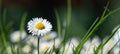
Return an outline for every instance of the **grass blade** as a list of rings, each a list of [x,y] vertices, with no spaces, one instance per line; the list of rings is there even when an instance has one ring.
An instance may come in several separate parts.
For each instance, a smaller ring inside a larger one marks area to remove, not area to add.
[[[106,7],[105,5],[105,10],[103,12],[101,17],[99,18],[103,18],[104,17],[107,10],[108,10],[108,6],[110,2],[111,1],[108,1]]]
[[[99,18],[97,18],[93,23],[91,26],[82,39],[85,39],[86,37],[90,32],[96,24],[98,22]]]
[[[71,14],[72,10],[71,12],[72,9],[71,0],[67,0],[67,27],[69,27],[71,22]]]
[[[11,50],[12,54],[15,54],[14,50],[15,52],[15,50],[13,45],[11,45]]]
[[[5,47],[6,54],[8,54],[7,47],[7,43],[4,31],[1,31],[1,33],[3,44],[4,49]],[[2,30],[2,29],[1,28],[1,30]]]
[[[27,12],[25,12],[22,17],[20,25],[20,30],[23,31],[25,26],[26,16],[27,18]]]
[[[18,44],[18,50],[19,52],[17,53],[21,54],[22,53],[21,46],[21,36],[23,31],[24,33],[25,28],[24,30],[26,18],[27,16],[27,12],[25,12],[22,17],[20,25],[20,40]]]
[[[2,22],[2,17],[3,17],[3,15],[1,15],[1,19],[0,19],[0,32],[1,32],[1,38],[3,42],[3,46],[5,49],[6,54],[8,54],[8,51],[7,51],[7,40],[6,40],[6,34],[3,27],[2,26],[3,24],[2,24],[3,22]],[[7,15],[5,13],[3,13],[4,15]],[[2,1],[2,0],[1,0]],[[4,12],[5,12],[5,11]],[[2,14],[2,13],[1,13]]]
[[[57,10],[55,8],[54,10],[57,21],[57,28],[58,36],[60,39],[61,41],[61,28],[60,17]]]
[[[7,10],[5,8],[3,11],[3,26],[6,27],[6,16]],[[6,29],[6,28],[5,27],[5,29]]]

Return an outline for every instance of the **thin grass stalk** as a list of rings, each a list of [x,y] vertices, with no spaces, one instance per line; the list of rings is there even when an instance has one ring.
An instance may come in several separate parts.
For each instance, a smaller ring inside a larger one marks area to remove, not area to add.
[[[24,30],[26,18],[27,17],[27,13],[26,12],[24,13],[23,14],[21,18],[23,19],[21,19],[20,28],[20,40],[18,44],[18,48],[19,54],[22,54],[21,45],[21,40],[22,42],[21,37],[23,31],[24,33],[25,28]]]
[[[93,23],[86,33],[82,39],[82,40],[86,38],[86,37],[90,32],[97,23],[99,19],[98,17]]]
[[[25,23],[27,15],[27,12],[24,12],[22,16],[21,22],[20,25],[20,30],[22,31],[26,30],[23,28],[25,27]]]
[[[7,44],[5,32],[3,27],[2,26],[3,21],[2,23],[2,16],[4,18],[3,15],[2,15],[1,14],[0,25],[1,37],[1,38],[3,42],[3,46],[5,49],[6,54],[8,54],[7,48]],[[2,14],[2,12],[0,13]],[[1,0],[1,1],[2,1],[3,0]],[[2,5],[1,4],[1,6],[2,6]],[[1,9],[2,9],[2,8],[1,7]]]
[[[110,0],[108,0],[108,1],[102,14],[100,18],[103,18],[105,16],[106,12],[108,9],[108,5],[110,4]]]
[[[20,54],[19,51],[20,53],[19,48],[18,46],[16,54]]]
[[[54,8],[54,10],[57,22],[57,28],[58,36],[60,39],[61,41],[61,28],[60,17],[56,8]]]
[[[67,12],[66,25],[67,25],[65,29],[65,35],[63,41],[63,45],[64,47],[66,42],[67,42],[66,38],[68,38],[70,28],[71,18],[72,9],[71,0],[67,0]]]
[[[61,28],[60,17],[58,12],[56,8],[54,8],[54,10],[57,22],[57,28],[58,36],[60,39],[61,40],[62,40],[61,35],[62,37],[61,33],[62,35],[61,30]],[[56,52],[58,54],[61,52],[59,51],[62,45],[62,43],[61,43],[58,48]]]
[[[58,51],[59,50],[60,51],[61,47],[64,46],[65,46],[66,40],[67,42],[66,38],[68,38],[68,33],[69,35],[68,31],[69,33],[69,28],[71,20],[71,0],[67,0],[67,15],[66,22],[67,26],[66,26],[64,38],[60,44],[59,47]],[[57,53],[61,54],[60,53],[60,52]],[[61,34],[62,34],[62,33],[61,32]],[[63,47],[63,48],[64,48],[65,47]],[[62,54],[63,54],[63,53],[62,52]]]
[[[54,8],[57,20],[58,31],[58,35],[60,38],[62,37],[60,37],[62,33],[61,32],[61,27],[60,18],[57,10],[55,9]],[[61,45],[65,45],[62,43],[66,41],[65,40],[64,38],[60,45],[58,50],[61,50],[59,49],[63,46]],[[68,30],[67,28],[66,30]],[[60,53],[59,51],[58,53]],[[65,34],[65,36],[66,36],[66,35]],[[60,39],[60,40],[61,40],[62,39]]]
[[[64,39],[68,38],[69,31],[70,27],[71,19],[72,7],[71,0],[67,0],[67,14],[66,25],[67,25],[65,31],[65,35]]]
[[[68,41],[65,39],[68,38],[69,30],[70,29],[71,17],[72,8],[70,7],[72,7],[71,2],[71,0],[67,0],[67,15],[66,22],[65,33],[63,41],[64,42]]]
[[[1,34],[2,32],[1,36],[2,36],[3,45],[5,49],[6,53],[7,54],[8,54],[7,47],[7,42],[5,36],[5,34],[2,30]]]
[[[5,28],[6,30],[6,15],[7,11],[6,8],[4,8],[3,13],[3,25]]]
[[[71,22],[71,15],[72,9],[71,0],[67,0],[67,27],[69,27]]]
[[[11,46],[11,50],[12,54],[15,54],[15,50],[12,44]]]
[[[21,50],[21,37],[20,37],[20,41],[18,42],[18,49],[17,49],[17,53],[20,54],[22,53],[22,50]],[[20,33],[21,34],[21,32]],[[21,35],[20,36],[21,36]]]

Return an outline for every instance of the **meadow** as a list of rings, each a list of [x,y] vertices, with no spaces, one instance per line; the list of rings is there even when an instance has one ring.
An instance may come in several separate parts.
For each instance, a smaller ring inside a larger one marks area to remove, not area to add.
[[[6,8],[1,8],[0,11],[0,54],[120,54],[120,26],[119,24],[114,26],[114,27],[110,32],[110,34],[103,37],[99,36],[101,35],[96,34],[98,31],[102,26],[109,18],[112,18],[117,19],[113,16],[116,15],[118,16],[118,19],[120,15],[115,14],[118,13],[120,13],[120,7],[112,9],[109,9],[110,4],[111,6],[111,1],[109,0],[107,2],[104,6],[104,9],[100,15],[102,16],[97,16],[97,18],[93,18],[96,20],[93,20],[92,25],[91,23],[89,28],[85,30],[84,27],[77,22],[77,20],[80,21],[79,19],[74,19],[75,16],[72,15],[78,15],[72,9],[72,0],[67,0],[67,2],[66,11],[61,11],[57,8],[53,8],[53,12],[55,16],[55,20],[46,18],[39,16],[30,17],[29,13],[27,11],[22,13],[21,15],[16,17],[16,18],[18,17],[21,19],[16,19],[19,23],[12,22],[15,21],[13,18],[10,22],[10,18],[8,16],[8,9]],[[0,0],[0,7],[2,7],[2,0]],[[20,26],[16,26],[13,24],[16,24]],[[116,22],[114,20],[114,22],[111,20],[112,23]],[[106,31],[103,31],[103,33],[106,33]],[[85,16],[89,18],[86,14]],[[105,30],[105,28],[101,28],[104,30]],[[18,14],[14,14],[12,15],[16,15]],[[52,22],[50,21],[53,20]],[[115,20],[118,21],[120,20]],[[82,13],[81,14],[82,16]],[[89,19],[88,20],[89,22]],[[79,32],[80,31],[82,32]]]

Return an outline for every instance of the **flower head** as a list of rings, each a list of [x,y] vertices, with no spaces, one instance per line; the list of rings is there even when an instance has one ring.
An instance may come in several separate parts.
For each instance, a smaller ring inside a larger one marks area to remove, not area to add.
[[[29,53],[31,49],[32,48],[28,45],[25,45],[22,49],[24,53]]]
[[[37,45],[37,38],[33,36],[29,35],[28,39],[27,37],[26,39],[26,43],[30,45],[32,45],[36,47]]]
[[[29,21],[28,23],[28,27],[29,33],[30,31],[33,35],[42,36],[49,32],[50,30],[51,32],[52,27],[51,23],[45,19],[41,18],[34,18],[34,19]]]
[[[26,36],[26,32],[25,31],[19,32],[21,31],[16,31],[14,32],[10,35],[10,37],[12,42],[15,43],[20,41],[20,39],[23,40]]]
[[[45,37],[41,38],[41,41],[49,41],[55,39],[57,37],[57,33],[53,31],[50,32],[43,36]]]
[[[99,37],[95,36],[97,37],[94,37],[94,38],[90,40],[90,39],[85,43],[83,48],[81,52],[81,54],[94,54],[94,50],[96,50],[96,48],[100,45],[100,41]]]
[[[50,42],[42,42],[40,45],[40,47],[39,54],[48,54],[51,50],[53,46],[54,45]],[[36,49],[34,49],[33,52],[33,54],[38,54],[38,50]]]
[[[40,46],[40,51],[44,52],[48,51],[49,52],[53,46],[54,45],[50,42],[44,42],[40,44],[41,48]]]

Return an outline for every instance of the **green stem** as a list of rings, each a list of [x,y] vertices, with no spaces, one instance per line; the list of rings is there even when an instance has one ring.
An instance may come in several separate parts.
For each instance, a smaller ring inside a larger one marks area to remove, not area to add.
[[[38,54],[39,54],[39,47],[40,37],[38,37]]]

